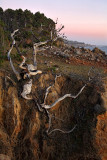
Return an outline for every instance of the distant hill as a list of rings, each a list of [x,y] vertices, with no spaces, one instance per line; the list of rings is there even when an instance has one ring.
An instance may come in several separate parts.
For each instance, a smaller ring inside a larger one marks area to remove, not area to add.
[[[74,41],[70,40],[64,40],[65,44],[76,47],[87,47],[85,46],[95,47],[95,45],[87,44],[86,44],[83,42]]]
[[[74,46],[75,48],[79,47],[80,48],[84,47],[84,48],[92,50],[96,47],[100,49],[105,52],[106,56],[107,54],[107,46],[99,45],[95,45],[87,44],[83,42],[74,41],[70,40],[64,40],[65,44],[67,44],[69,46]]]

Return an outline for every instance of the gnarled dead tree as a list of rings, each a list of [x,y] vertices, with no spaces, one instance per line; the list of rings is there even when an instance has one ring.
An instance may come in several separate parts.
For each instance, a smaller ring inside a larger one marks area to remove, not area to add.
[[[48,87],[46,90],[44,101],[44,103],[39,105],[44,109],[47,114],[49,122],[49,125],[47,131],[46,131],[48,135],[49,135],[54,132],[57,131],[64,133],[70,133],[74,131],[74,130],[77,126],[77,123],[71,130],[65,131],[61,129],[59,129],[57,128],[50,131],[51,125],[52,121],[51,123],[52,117],[52,116],[48,110],[54,107],[56,106],[54,105],[56,105],[60,102],[64,100],[64,99],[68,97],[69,98],[73,98],[74,99],[78,97],[80,95],[87,85],[88,84],[84,84],[84,85],[76,95],[72,95],[70,92],[70,94],[66,94],[63,96],[59,98],[53,103],[50,105],[45,104],[46,102],[46,98],[48,97],[49,91],[54,84],[53,85]],[[56,82],[58,77],[62,76],[60,75],[61,76],[56,76],[55,79],[55,84]]]
[[[42,106],[43,108],[45,108],[45,109],[49,109],[55,106],[56,104],[68,97],[68,98],[73,98],[73,99],[77,98],[82,92],[86,86],[86,84],[80,90],[76,95],[72,95],[72,94],[66,94],[58,99],[53,103],[51,105],[47,105],[43,103]],[[49,91],[49,89],[47,90],[46,95],[48,94]],[[49,88],[51,88],[49,87]]]
[[[75,99],[76,98],[80,95],[87,85],[88,84],[84,84],[82,88],[80,90],[76,95],[72,95],[71,93],[66,94],[59,98],[55,100],[55,102],[51,104],[50,105],[46,104],[46,100],[48,96],[50,89],[53,86],[49,86],[46,90],[45,96],[43,104],[38,103],[34,96],[31,98],[27,96],[31,93],[32,87],[32,81],[31,76],[33,76],[37,74],[41,74],[42,72],[41,70],[37,70],[37,61],[36,57],[38,52],[41,50],[40,47],[40,46],[45,45],[49,42],[53,42],[57,40],[58,37],[60,32],[64,27],[65,26],[61,26],[58,30],[54,31],[53,30],[49,33],[51,33],[51,40],[49,40],[42,42],[34,43],[33,46],[33,64],[26,64],[26,57],[23,55],[21,55],[22,59],[22,61],[20,65],[19,64],[19,68],[23,70],[24,72],[24,79],[29,78],[29,81],[23,86],[23,90],[21,94],[22,97],[27,100],[31,100],[33,99],[40,112],[43,112],[45,109],[45,112],[47,116],[49,121],[49,125],[47,131],[46,131],[48,135],[56,131],[59,131],[63,133],[69,133],[73,132],[77,125],[77,123],[71,130],[67,131],[64,131],[60,129],[54,129],[50,131],[51,125],[52,116],[49,111],[49,109],[53,108],[54,106],[60,102],[65,100],[67,98],[71,98]],[[8,53],[8,58],[10,62],[11,67],[17,78],[19,81],[21,78],[20,73],[16,71],[13,65],[10,54],[13,48],[16,43],[16,42],[14,37],[16,32],[18,32],[18,30],[15,30],[11,35],[12,41],[13,39],[12,45]],[[91,69],[88,74],[89,76],[89,81],[91,81],[90,75]],[[56,82],[59,76],[56,76],[55,81]]]
[[[44,102],[45,103],[41,104],[36,101],[34,102],[36,102],[36,106],[37,106],[40,112],[43,112],[44,109],[46,113],[49,121],[49,125],[47,131],[46,131],[48,135],[52,134],[53,132],[58,131],[65,134],[73,132],[74,130],[77,126],[77,124],[75,124],[73,128],[70,130],[66,131],[58,128],[54,129],[51,130],[50,127],[51,129],[52,121],[52,117],[54,117],[50,114],[49,109],[53,108],[56,105],[60,102],[66,99],[67,98],[71,98],[76,99],[83,91],[89,82],[93,80],[91,79],[95,77],[91,77],[91,71],[93,71],[93,67],[91,67],[88,73],[88,78],[89,76],[88,82],[82,86],[82,87],[76,95],[72,95],[71,93],[66,94],[63,96],[59,98],[53,103],[51,105],[47,105],[46,102],[47,96],[48,98],[49,91],[54,85],[54,83],[51,87],[50,85],[46,90],[46,92],[44,98]],[[61,76],[60,74],[60,76],[56,76],[55,78],[55,82],[56,84],[57,78],[59,78]]]
[[[63,39],[65,37],[64,34],[61,33],[62,29],[63,31],[64,25],[61,25],[57,30],[58,19],[58,17],[55,23],[55,30],[54,27],[50,25],[49,28],[50,28],[50,32],[51,36],[50,35],[51,39],[51,49],[52,47],[53,42],[57,40],[57,39],[62,37]]]

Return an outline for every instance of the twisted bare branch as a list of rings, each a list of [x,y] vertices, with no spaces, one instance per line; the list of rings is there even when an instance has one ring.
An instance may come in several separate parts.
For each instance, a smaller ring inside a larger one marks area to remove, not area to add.
[[[24,67],[25,61],[26,63],[26,58],[22,55],[21,57],[23,60],[19,66],[19,68],[24,69],[25,71],[26,67]]]
[[[53,103],[50,105],[42,104],[42,108],[43,107],[47,109],[49,109],[53,107],[61,101],[68,97],[69,98],[73,98],[74,99],[78,97],[82,92],[86,86],[88,84],[85,84],[76,95],[68,94],[66,94],[58,99]]]
[[[26,58],[23,56],[21,56],[23,60],[19,66],[21,69],[26,70],[26,73],[28,76],[29,77],[33,75],[40,74],[43,72],[41,71],[36,69],[38,68],[31,64],[26,64],[26,65],[25,67]]]
[[[39,46],[47,44],[49,41],[48,39],[47,41],[35,43],[34,44],[35,47],[39,47]]]
[[[11,37],[13,41],[12,44],[12,45],[9,51],[8,52],[8,56],[7,54],[8,58],[8,59],[10,62],[11,67],[17,78],[19,81],[21,78],[19,72],[17,71],[16,70],[11,59],[10,54],[16,42],[15,41],[14,36],[17,31],[18,33],[18,29],[16,30],[12,33],[11,32]]]
[[[56,75],[54,84],[53,85],[48,87],[46,90],[44,101],[45,102],[41,105],[43,106],[45,104],[47,96],[48,96],[49,92],[49,90],[53,87],[57,80],[57,78],[58,78],[62,75]]]
[[[65,134],[68,134],[74,131],[77,126],[77,123],[71,130],[67,131],[66,131],[59,129],[53,129],[52,131],[48,132],[48,135],[52,134],[53,132],[57,131],[61,132]]]
[[[47,131],[46,131],[48,135],[49,135],[54,132],[57,131],[61,132],[65,134],[67,134],[68,132],[68,134],[74,131],[74,130],[77,126],[77,123],[71,130],[65,131],[61,129],[59,129],[57,128],[50,131],[50,130],[52,123],[52,119],[53,115],[52,117],[51,115],[47,110],[46,108],[46,112],[49,120],[49,125]],[[60,120],[63,121],[65,121],[56,117],[55,118]]]

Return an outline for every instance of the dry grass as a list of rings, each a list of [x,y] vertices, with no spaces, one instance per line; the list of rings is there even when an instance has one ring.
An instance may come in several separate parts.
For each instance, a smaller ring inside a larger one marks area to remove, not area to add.
[[[84,78],[87,78],[88,77],[88,73],[89,69],[93,66],[78,64],[78,65],[70,63],[71,64],[66,63],[64,59],[52,57],[47,57],[38,55],[40,56],[37,57],[38,61],[38,68],[42,70],[43,71],[51,71],[57,74],[58,74],[62,73],[60,74],[71,75],[76,75],[80,76]],[[104,67],[96,66],[95,65],[95,70],[103,75],[104,75]],[[47,62],[47,64],[44,63]]]
[[[56,74],[61,74],[74,76],[76,75],[78,76],[86,79],[88,77],[88,73],[89,69],[93,66],[89,65],[75,64],[69,63],[71,64],[66,63],[65,59],[53,56],[50,57],[42,55],[37,55],[38,69],[43,71],[44,72],[52,72]],[[9,62],[10,61],[5,61],[0,67],[0,68],[5,70],[11,73],[12,70],[10,65]],[[104,72],[105,68],[101,66],[95,66],[95,69],[103,75],[105,74],[107,77],[107,74],[105,73]],[[12,61],[14,61],[14,65],[17,70],[21,70],[18,68],[18,64],[19,66],[20,62],[18,62],[14,60]],[[32,55],[31,53],[28,57],[28,63],[33,63]]]

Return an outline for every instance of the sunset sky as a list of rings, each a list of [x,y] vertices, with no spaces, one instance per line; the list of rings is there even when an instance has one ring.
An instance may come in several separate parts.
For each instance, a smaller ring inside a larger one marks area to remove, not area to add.
[[[47,17],[52,19],[55,21],[58,17],[59,21],[59,24],[63,24],[65,27],[63,31],[69,40],[74,40],[92,44],[105,45],[107,45],[107,0],[52,0],[4,0],[0,0],[0,5],[3,9],[4,10],[9,8],[13,9],[17,9],[21,8],[23,10],[27,9],[34,13],[38,11],[45,14]]]

